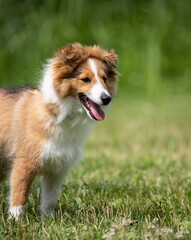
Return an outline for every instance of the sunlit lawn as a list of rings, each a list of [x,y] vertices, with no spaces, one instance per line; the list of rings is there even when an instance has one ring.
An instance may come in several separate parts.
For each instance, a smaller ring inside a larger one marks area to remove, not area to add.
[[[184,239],[191,238],[191,212],[190,208],[191,200],[191,113],[190,109],[191,97],[187,96],[171,96],[150,100],[149,98],[129,97],[118,97],[108,113],[106,121],[102,123],[97,123],[85,146],[85,158],[70,174],[62,190],[57,209],[56,220],[41,221],[36,205],[39,205],[39,181],[37,180],[32,187],[27,214],[19,222],[8,222],[7,217],[8,204],[6,199],[8,194],[8,188],[5,184],[1,185],[0,204],[0,239],[97,239],[113,237],[115,239]]]

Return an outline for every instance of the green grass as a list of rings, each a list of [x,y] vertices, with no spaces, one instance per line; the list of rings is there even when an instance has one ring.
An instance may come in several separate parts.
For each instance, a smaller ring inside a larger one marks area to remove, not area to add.
[[[34,184],[29,199],[29,206],[26,214],[19,222],[7,221],[7,212],[8,204],[6,199],[8,194],[8,188],[6,184],[1,185],[0,202],[0,239],[102,239],[113,235],[113,239],[191,239],[191,130],[190,126],[191,120],[191,113],[190,108],[191,96],[171,96],[154,99],[122,96],[116,100],[107,116],[106,122],[98,123],[89,138],[85,147],[86,157],[70,174],[62,190],[59,200],[55,220],[48,219],[44,221],[40,220],[38,209],[40,191],[38,179]]]

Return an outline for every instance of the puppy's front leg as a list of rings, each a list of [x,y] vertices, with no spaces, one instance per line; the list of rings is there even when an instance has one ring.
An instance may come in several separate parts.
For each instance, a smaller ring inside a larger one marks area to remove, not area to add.
[[[11,174],[10,185],[10,205],[9,212],[10,218],[14,218],[18,219],[20,215],[24,212],[26,201],[27,203],[28,194],[33,180],[36,174],[36,170],[34,162],[27,160],[23,158],[20,158],[15,160],[13,166]]]
[[[43,176],[41,188],[41,211],[42,217],[48,216],[53,218],[54,216],[54,211],[57,201],[59,193],[60,188],[62,184],[64,177],[64,175],[60,173],[58,175],[51,173],[47,173],[43,175]]]

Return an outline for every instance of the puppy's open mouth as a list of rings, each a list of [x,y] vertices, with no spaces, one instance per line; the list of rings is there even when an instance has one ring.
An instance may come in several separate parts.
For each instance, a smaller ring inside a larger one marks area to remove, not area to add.
[[[85,94],[81,93],[79,93],[79,98],[81,102],[89,113],[92,118],[98,121],[100,121],[104,120],[105,116],[105,114],[99,105],[94,102],[88,98]]]

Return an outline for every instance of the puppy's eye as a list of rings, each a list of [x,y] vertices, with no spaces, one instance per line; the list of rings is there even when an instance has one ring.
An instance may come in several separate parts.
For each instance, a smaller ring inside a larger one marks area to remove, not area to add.
[[[107,78],[106,76],[103,76],[103,80],[106,84]]]
[[[80,79],[85,83],[90,83],[91,81],[91,79],[87,77],[85,78]]]

